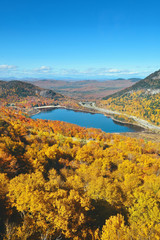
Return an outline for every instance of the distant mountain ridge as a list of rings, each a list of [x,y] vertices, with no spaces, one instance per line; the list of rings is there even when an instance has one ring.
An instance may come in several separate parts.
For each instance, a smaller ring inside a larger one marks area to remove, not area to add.
[[[35,96],[39,97],[41,96],[47,98],[53,98],[51,99],[59,98],[59,97],[63,98],[63,96],[61,94],[57,93],[52,90],[48,90],[48,89],[41,88],[30,83],[28,83],[16,80],[12,80],[14,81],[0,81],[0,98],[4,98],[10,96],[15,96],[15,95],[19,97]]]

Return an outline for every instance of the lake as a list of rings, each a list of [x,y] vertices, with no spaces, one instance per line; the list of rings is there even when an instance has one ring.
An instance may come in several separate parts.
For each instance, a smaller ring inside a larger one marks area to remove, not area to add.
[[[58,120],[70,123],[76,124],[82,127],[102,129],[105,132],[111,133],[130,132],[134,132],[140,130],[140,128],[132,125],[127,125],[115,122],[111,118],[107,117],[102,114],[95,114],[91,113],[81,112],[65,109],[51,109],[53,110],[48,110],[35,115],[30,118],[35,119],[54,120]]]

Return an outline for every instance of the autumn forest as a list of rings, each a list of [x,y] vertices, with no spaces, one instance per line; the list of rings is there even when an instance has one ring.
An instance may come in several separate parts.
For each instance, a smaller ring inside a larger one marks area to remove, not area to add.
[[[155,133],[148,130],[143,132],[142,139],[140,133],[135,133],[136,139],[119,133],[115,134],[106,133],[99,129],[81,127],[77,125],[59,121],[33,119],[29,116],[39,111],[36,107],[49,105],[62,106],[78,110],[87,110],[78,101],[70,97],[65,97],[59,93],[34,86],[30,84],[16,81],[6,82],[0,81],[0,88],[0,217],[0,239],[7,240],[134,240],[160,240],[160,144],[159,137],[154,141]],[[135,91],[121,92],[116,95],[99,100],[94,99],[96,104],[107,109],[115,110],[120,113],[119,117],[125,118],[125,113],[147,120],[156,126],[159,126],[159,91],[147,95],[144,89],[136,89]],[[152,134],[152,141],[145,137]]]
[[[2,108],[0,122],[0,167],[1,171],[0,176],[0,210],[1,214],[0,223],[0,230],[2,238],[15,240],[22,239],[76,239],[100,240],[113,239],[132,239],[136,240],[145,239],[160,239],[160,230],[159,226],[160,218],[160,143],[154,143],[142,139],[138,140],[134,138],[125,137],[117,134],[108,134],[96,129],[88,129],[62,122],[56,121],[34,120],[12,110]]]

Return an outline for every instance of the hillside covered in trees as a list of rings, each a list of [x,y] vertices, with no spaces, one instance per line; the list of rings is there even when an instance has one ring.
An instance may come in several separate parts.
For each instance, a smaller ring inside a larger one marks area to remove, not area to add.
[[[34,107],[52,105],[62,105],[65,107],[73,107],[76,109],[80,108],[80,107],[77,102],[73,99],[69,97],[64,96],[54,91],[49,89],[41,88],[30,83],[15,80],[13,81],[0,81],[0,106],[11,107],[15,109],[20,110],[25,113],[29,113],[29,115],[32,111],[33,113]]]
[[[120,239],[127,240],[131,239],[135,240],[146,239],[160,239],[160,143],[154,143],[146,141],[142,139],[139,140],[114,134],[108,134],[96,129],[87,129],[63,122],[55,121],[33,120],[18,113],[5,108],[1,108],[0,115],[0,214],[0,234],[3,239],[22,240],[58,239],[71,240],[103,240]]]
[[[112,110],[115,110],[121,112],[122,114],[124,113],[144,119],[153,124],[158,125],[160,124],[160,70],[153,73],[144,79],[136,83],[131,87],[127,88],[112,95],[105,97],[101,102],[100,100],[99,106]]]
[[[63,97],[62,95],[58,94],[52,90],[48,90],[43,88],[38,87],[32,84],[20,81],[16,81],[17,80],[13,81],[8,81],[10,82],[4,81],[0,81],[0,98],[6,98],[10,96],[24,97],[31,96],[35,97],[36,96],[38,97],[43,96],[49,98],[58,98]]]

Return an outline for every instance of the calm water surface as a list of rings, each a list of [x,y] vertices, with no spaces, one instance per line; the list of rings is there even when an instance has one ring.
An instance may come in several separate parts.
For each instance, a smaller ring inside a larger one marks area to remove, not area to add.
[[[76,124],[80,126],[90,128],[90,127],[97,128],[109,133],[122,132],[134,132],[139,130],[139,128],[130,125],[126,126],[123,124],[119,124],[115,122],[110,118],[105,116],[102,114],[94,114],[90,113],[78,112],[72,110],[62,109],[53,109],[55,110],[51,110],[43,112],[42,112],[33,116],[32,115],[32,119],[38,119],[53,120],[57,120],[64,121],[70,123]]]

